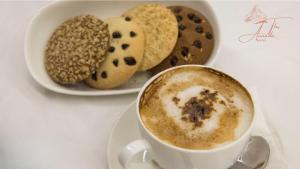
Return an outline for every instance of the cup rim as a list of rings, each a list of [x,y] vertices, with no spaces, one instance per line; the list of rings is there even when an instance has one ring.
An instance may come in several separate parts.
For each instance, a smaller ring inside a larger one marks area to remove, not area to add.
[[[159,73],[152,77],[147,81],[139,92],[136,103],[136,111],[139,123],[142,127],[147,133],[153,139],[165,146],[169,148],[177,150],[182,152],[195,153],[209,153],[221,151],[230,148],[239,143],[245,138],[249,136],[254,126],[255,121],[256,117],[257,116],[255,103],[252,95],[249,91],[249,89],[245,87],[245,85],[240,82],[236,79],[220,70],[206,65],[199,65],[192,64],[188,65],[183,65],[170,68],[163,71]],[[172,144],[162,140],[153,134],[150,130],[146,128],[141,118],[139,108],[141,96],[142,96],[146,88],[155,80],[162,75],[166,73],[175,69],[185,68],[183,67],[189,67],[200,68],[209,69],[225,75],[229,77],[240,85],[243,89],[248,95],[252,103],[253,109],[253,115],[252,120],[250,125],[244,133],[238,138],[230,143],[226,144],[226,145],[210,149],[189,149],[180,147],[173,145]]]

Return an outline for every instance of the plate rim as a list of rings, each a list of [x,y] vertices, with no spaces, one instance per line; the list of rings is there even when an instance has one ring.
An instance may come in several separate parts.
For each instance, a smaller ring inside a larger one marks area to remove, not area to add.
[[[37,10],[37,11],[31,19],[28,24],[26,28],[23,47],[24,51],[26,66],[29,71],[30,74],[37,83],[47,89],[54,92],[67,95],[80,96],[111,96],[118,95],[131,94],[139,92],[141,90],[142,86],[133,88],[117,90],[89,90],[91,91],[77,90],[59,88],[53,85],[49,85],[44,81],[40,79],[39,75],[34,71],[31,63],[29,57],[30,59],[29,51],[28,49],[30,44],[29,42],[29,38],[32,31],[32,28],[33,24],[36,20],[43,12],[52,7],[67,3],[69,3],[72,1],[53,1]],[[217,13],[213,13],[213,16],[217,24],[215,30],[218,34],[218,39],[219,39],[215,47],[215,52],[210,61],[203,65],[208,66],[213,66],[219,54],[221,46],[221,37],[219,20],[216,14]],[[214,11],[211,4],[207,1],[205,0],[201,3],[205,3],[210,10]],[[139,1],[134,1],[137,2],[141,2]]]
[[[29,47],[30,45],[29,40],[30,42],[30,35],[32,31],[32,27],[38,17],[45,11],[50,8],[67,3],[69,2],[67,1],[53,1],[37,10],[37,11],[31,19],[26,27],[25,36],[23,42],[23,47],[25,59],[25,63],[29,73],[36,82],[43,87],[51,91],[58,93],[67,95],[80,96],[111,96],[118,95],[131,94],[139,92],[141,90],[142,86],[134,88],[125,89],[119,90],[93,90],[87,91],[79,90],[65,89],[46,84],[46,82],[40,79],[40,78],[37,74],[33,69],[32,64],[30,61]]]

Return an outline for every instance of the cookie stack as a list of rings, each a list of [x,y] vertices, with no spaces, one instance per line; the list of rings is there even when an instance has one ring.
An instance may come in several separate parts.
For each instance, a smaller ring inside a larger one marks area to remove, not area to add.
[[[168,7],[158,4],[144,4],[146,5],[137,6],[127,11],[120,17],[110,18],[104,21],[95,16],[89,15],[85,15],[77,16],[66,21],[55,30],[48,42],[45,53],[45,64],[46,70],[49,75],[55,82],[65,85],[71,85],[83,81],[89,86],[98,89],[106,89],[118,87],[125,83],[138,71],[149,71],[155,74],[170,67],[185,64],[204,64],[211,54],[213,47],[213,36],[212,29],[210,25],[202,14],[192,9],[181,6],[174,6]]]

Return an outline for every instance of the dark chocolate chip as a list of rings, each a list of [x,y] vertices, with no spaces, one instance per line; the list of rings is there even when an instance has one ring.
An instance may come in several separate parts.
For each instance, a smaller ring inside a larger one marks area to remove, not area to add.
[[[180,31],[181,29],[182,31],[186,29],[186,26],[182,24],[180,24],[179,27]]]
[[[106,71],[104,71],[101,73],[101,77],[105,79],[107,78],[107,74]]]
[[[206,32],[205,35],[207,39],[213,39],[213,35],[209,32]]]
[[[179,38],[183,35],[182,34],[179,30],[178,34],[178,38]]]
[[[130,37],[135,37],[137,35],[134,31],[130,31]]]
[[[175,56],[174,55],[170,61],[170,63],[172,66],[176,66],[177,62],[178,62],[178,58]]]
[[[91,77],[93,79],[91,80],[97,81],[97,72],[96,72],[94,73],[93,73]]]
[[[122,44],[121,46],[123,50],[126,50],[129,46],[129,44]]]
[[[128,56],[130,57],[125,57],[124,60],[126,64],[132,66],[136,64],[136,61],[134,57]]]
[[[176,13],[180,13],[182,9],[178,7],[177,7],[173,9],[173,12]]]
[[[114,59],[113,62],[114,66],[118,67],[119,60],[118,59]]]
[[[110,46],[108,50],[111,54],[112,53],[115,51],[115,47],[111,46]]]
[[[127,21],[131,21],[131,18],[128,16],[126,16],[125,19]]]
[[[198,25],[195,29],[195,31],[199,33],[203,33],[203,27]]]
[[[196,15],[192,13],[188,13],[190,14],[187,14],[187,16],[190,20],[194,20],[193,19],[195,16]]]
[[[194,22],[197,23],[201,23],[202,21],[198,16],[194,16],[193,19]]]
[[[189,53],[189,49],[186,47],[182,47],[181,50],[181,54],[185,57],[187,57]]]
[[[196,48],[201,48],[202,46],[201,41],[200,40],[196,40],[193,42],[193,46],[198,47]]]
[[[179,22],[183,19],[182,16],[178,15],[176,15],[177,22]]]
[[[122,36],[120,32],[116,31],[114,33],[113,31],[112,37],[115,38],[121,38]]]

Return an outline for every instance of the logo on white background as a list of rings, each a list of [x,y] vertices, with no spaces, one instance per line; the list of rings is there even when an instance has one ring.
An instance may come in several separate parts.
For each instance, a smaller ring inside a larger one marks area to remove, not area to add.
[[[251,10],[245,17],[245,20],[244,20],[246,24],[249,24],[254,27],[254,31],[251,33],[246,33],[239,36],[238,39],[241,43],[246,43],[251,41],[264,42],[274,37],[275,37],[276,31],[277,33],[280,29],[280,24],[279,24],[281,20],[292,19],[294,18],[290,17],[268,17],[256,4]]]

